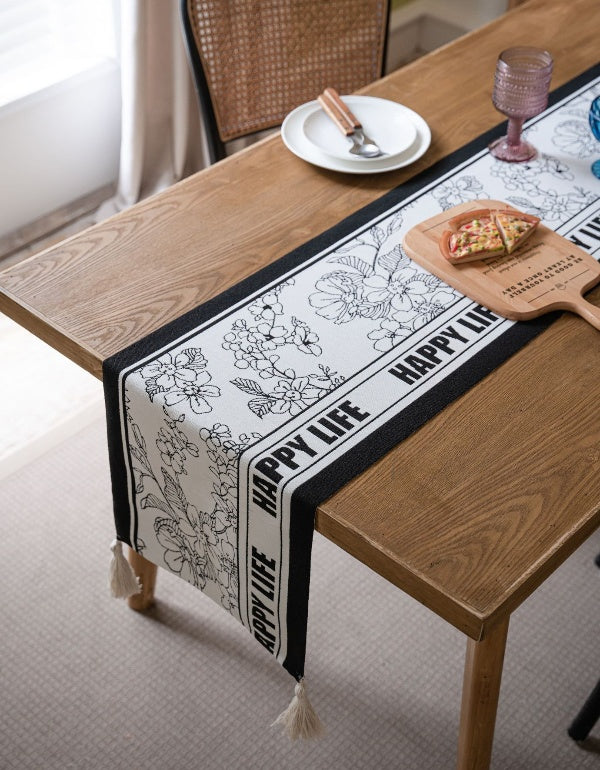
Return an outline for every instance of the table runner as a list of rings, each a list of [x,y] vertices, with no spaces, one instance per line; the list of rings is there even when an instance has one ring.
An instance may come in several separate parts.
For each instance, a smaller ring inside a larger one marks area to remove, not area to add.
[[[597,257],[600,238],[600,185],[590,171],[590,163],[600,152],[586,121],[590,102],[600,91],[600,64],[552,93],[549,109],[526,124],[525,131],[540,153],[529,163],[509,164],[494,160],[485,148],[501,128],[486,134],[271,265],[105,361],[103,369],[117,543],[126,542],[146,558],[191,582],[243,623],[257,641],[301,683],[304,672],[312,536],[316,506],[547,327],[556,314],[526,322],[511,322],[472,302],[411,261],[400,248],[403,234],[418,222],[462,202],[482,198],[500,199],[537,216],[547,225]],[[306,704],[303,688],[297,689],[288,721]],[[290,726],[293,737],[303,730]]]

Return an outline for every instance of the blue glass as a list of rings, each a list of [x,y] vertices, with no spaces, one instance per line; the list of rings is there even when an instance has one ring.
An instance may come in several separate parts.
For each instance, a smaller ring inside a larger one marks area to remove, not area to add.
[[[600,140],[600,96],[597,96],[592,102],[589,112],[589,123],[592,131],[596,139]],[[592,171],[596,177],[600,179],[600,160],[596,160],[591,167]]]

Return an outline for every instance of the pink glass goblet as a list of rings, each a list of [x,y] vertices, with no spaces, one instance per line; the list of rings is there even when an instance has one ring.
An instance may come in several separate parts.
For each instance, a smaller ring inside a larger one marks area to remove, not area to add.
[[[501,52],[497,62],[492,100],[497,110],[507,116],[508,120],[507,134],[491,143],[489,149],[492,155],[501,160],[512,162],[523,162],[536,156],[536,149],[522,138],[521,133],[524,120],[535,116],[543,111],[547,105],[550,82],[552,74],[553,62],[550,52],[532,47],[514,47]]]

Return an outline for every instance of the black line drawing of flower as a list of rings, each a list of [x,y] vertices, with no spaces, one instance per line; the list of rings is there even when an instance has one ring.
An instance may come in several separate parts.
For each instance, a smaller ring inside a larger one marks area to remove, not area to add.
[[[277,315],[282,315],[283,308],[279,300],[277,291],[269,291],[255,300],[249,307],[250,313],[258,320],[263,320],[270,323],[274,320]]]
[[[226,586],[220,585],[221,594],[220,603],[222,607],[230,612],[236,611],[238,604],[237,572],[237,570],[234,576],[232,573],[232,581],[230,586]]]
[[[249,444],[261,438],[258,432],[244,434],[235,440],[228,425],[219,423],[201,429],[197,435],[205,446],[203,451],[186,436],[184,414],[173,420],[163,413],[163,424],[155,435],[159,467],[153,468],[147,449],[147,444],[128,407],[127,412],[130,439],[129,448],[135,475],[144,482],[135,488],[139,509],[155,511],[153,526],[156,541],[162,550],[162,558],[169,569],[202,590],[210,582],[218,587],[222,605],[230,611],[236,610],[238,577],[236,557],[237,539],[237,476],[239,456]],[[198,468],[189,468],[190,463],[207,463],[207,469],[213,479],[211,497],[213,502],[212,509],[204,510],[189,499],[182,485],[182,478],[198,475]],[[144,545],[142,539],[137,539],[138,550]]]
[[[385,225],[377,225],[337,250],[329,261],[338,263],[340,267],[320,278],[315,284],[316,291],[309,296],[309,302],[317,314],[336,324],[350,323],[357,318],[379,321],[379,325],[367,331],[366,335],[377,351],[386,352],[428,321],[433,311],[440,313],[460,296],[442,282],[413,263],[395,241],[402,222],[402,215],[396,212]],[[474,191],[478,186],[470,180],[463,188]]]
[[[284,415],[289,414],[295,416],[343,382],[343,377],[333,372],[327,367],[319,364],[320,373],[311,373],[307,375],[297,376],[295,370],[289,368],[283,371],[278,371],[276,381],[270,390],[266,390],[258,383],[253,380],[245,378],[237,378],[231,381],[236,387],[252,396],[247,407],[258,416],[262,418],[268,413]]]
[[[359,275],[353,275],[340,271],[334,271],[315,283],[316,293],[311,295],[310,300],[311,305],[316,308],[318,314],[339,324],[344,323],[360,315],[360,300],[359,295],[362,282]]]
[[[173,406],[185,401],[196,414],[201,414],[212,411],[212,407],[206,399],[219,397],[221,392],[218,386],[207,384],[212,380],[211,376],[207,371],[198,372],[195,382],[189,382],[181,386],[176,386],[164,394],[164,401],[167,406]]]
[[[162,462],[173,469],[176,474],[185,474],[185,456],[178,445],[164,428],[161,428],[156,443],[161,456]]]
[[[457,177],[453,177],[435,188],[432,192],[433,199],[436,199],[442,210],[446,210],[461,203],[486,197],[482,183],[478,178],[472,175],[467,174]]]
[[[561,123],[556,126],[554,135],[551,142],[562,151],[576,158],[586,158],[592,156],[596,150],[597,142],[594,138],[589,127],[586,115],[585,119],[580,120],[574,119],[568,120]]]
[[[311,383],[309,377],[304,376],[279,380],[271,392],[270,395],[273,401],[270,411],[276,414],[284,414],[288,413],[292,415],[298,414],[317,400],[323,393],[323,389],[315,386]]]
[[[389,303],[394,310],[410,310],[418,300],[418,297],[428,293],[430,289],[420,277],[415,268],[408,265],[403,265],[389,275],[374,274],[364,279],[363,284],[366,288],[365,295],[366,301],[376,304]]]
[[[417,314],[411,319],[414,324],[415,328],[419,328],[434,319],[453,303],[456,299],[458,293],[443,284],[428,296],[424,296],[420,298],[415,307]],[[402,311],[394,315],[397,320],[401,321],[404,314]]]
[[[230,429],[228,426],[222,423],[215,423],[211,429],[205,427],[201,429],[199,433],[200,437],[205,443],[209,451],[214,451],[223,445],[231,436]]]
[[[570,181],[575,180],[575,175],[569,166],[561,159],[546,155],[545,153],[539,153],[535,161],[537,164],[537,170],[540,175],[545,173],[556,179]]]
[[[548,222],[562,222],[596,200],[597,196],[593,191],[587,191],[580,187],[576,187],[568,192],[560,192],[553,190],[538,191],[537,199],[534,204],[531,197],[526,198],[516,195],[507,196],[507,200],[515,206],[520,209],[536,215]]]
[[[195,382],[198,370],[205,368],[207,362],[199,349],[187,349],[173,356],[167,353],[143,367],[141,371],[142,376],[147,382],[151,381],[159,392],[165,391],[177,386],[181,387],[190,382]]]
[[[372,331],[367,335],[369,339],[374,340],[374,348],[381,352],[386,352],[405,339],[413,332],[412,326],[405,324],[394,318],[385,318],[380,322],[380,326]]]
[[[295,368],[281,363],[288,350],[297,351],[307,356],[319,357],[322,353],[318,335],[312,331],[306,322],[292,315],[287,320],[281,295],[286,287],[293,285],[293,280],[286,280],[254,301],[247,309],[254,319],[253,323],[244,318],[237,318],[223,338],[222,347],[232,352],[236,368],[254,371],[266,383],[262,384],[251,377],[236,377],[230,382],[251,397],[247,404],[248,408],[261,419],[269,413],[280,415],[288,414],[295,415],[305,409],[339,384],[343,380],[324,365],[318,364],[319,371],[298,373]],[[272,380],[271,385],[267,385],[266,380]]]
[[[170,407],[181,404],[182,409],[186,404],[199,415],[213,410],[207,399],[219,397],[221,393],[218,387],[210,384],[212,377],[206,368],[207,361],[200,348],[189,347],[175,354],[166,353],[141,368],[140,374],[144,380],[145,390],[152,402],[159,395],[166,406]]]
[[[157,540],[164,549],[163,558],[170,570],[198,587],[205,588],[206,580],[203,571],[204,564],[193,546],[196,541],[195,533],[189,528],[185,526],[185,521],[181,520],[176,522],[168,518],[155,521],[155,532]]]
[[[293,343],[297,349],[306,354],[317,356],[321,355],[322,351],[321,347],[317,344],[319,340],[318,335],[310,331],[308,325],[294,318],[295,325],[293,339]]]
[[[163,559],[170,569],[194,585],[204,588],[208,579],[214,580],[217,573],[217,555],[215,551],[217,540],[215,533],[206,522],[206,515],[189,502],[178,479],[178,473],[171,474],[162,466],[162,482],[153,474],[156,492],[148,494],[139,501],[142,509],[152,508],[166,514],[155,519],[153,525],[157,541],[163,548]]]
[[[283,326],[265,322],[260,322],[248,332],[247,339],[249,343],[263,351],[273,351],[286,344],[289,334],[288,330]]]
[[[233,582],[237,589],[237,570],[236,553],[234,547],[229,543],[225,543],[219,554],[219,564],[220,570],[226,577],[225,583],[229,588]]]
[[[560,182],[569,182],[575,178],[573,171],[562,159],[540,153],[536,158],[524,163],[515,164],[497,161],[491,166],[490,173],[501,180],[504,187],[509,193],[504,195],[505,200],[521,210],[534,214],[547,222],[561,222],[596,200],[597,194],[578,185],[568,189],[558,189],[548,187],[546,183],[547,176]]]
[[[561,160],[541,153],[533,159],[520,163],[507,163],[495,159],[490,168],[490,174],[494,177],[500,179],[505,189],[512,191],[518,191],[532,197],[544,194],[542,175],[546,174],[556,179],[565,180],[572,180],[574,175],[570,168]]]

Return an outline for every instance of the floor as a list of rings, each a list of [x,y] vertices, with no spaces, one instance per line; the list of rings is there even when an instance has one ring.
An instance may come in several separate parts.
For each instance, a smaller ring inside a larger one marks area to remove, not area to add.
[[[103,414],[103,395],[101,382],[1,313],[0,314],[0,380],[0,478],[6,477]],[[22,260],[76,232],[82,230],[90,224],[89,216],[79,218],[57,231],[21,249],[0,262],[0,270]]]

